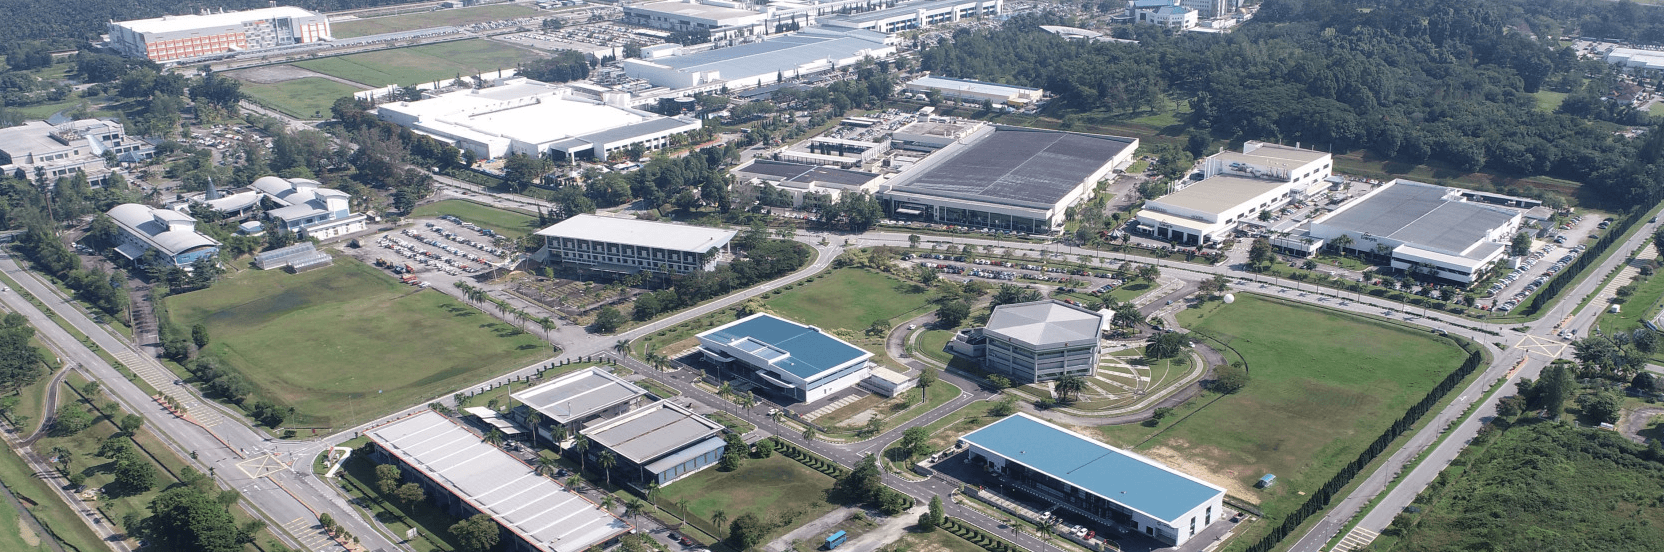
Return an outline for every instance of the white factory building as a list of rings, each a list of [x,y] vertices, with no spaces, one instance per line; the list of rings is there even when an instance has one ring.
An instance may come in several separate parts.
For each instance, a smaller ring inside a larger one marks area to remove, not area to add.
[[[821,26],[869,30],[885,33],[894,33],[980,17],[994,17],[1003,14],[1003,0],[930,0],[898,3],[891,7],[846,15],[820,18]]]
[[[738,232],[733,230],[585,214],[581,214],[538,231],[536,235],[545,237],[545,247],[532,258],[596,270],[632,274],[643,271],[659,272],[662,268],[676,274],[713,270],[718,260],[727,254],[729,244]]]
[[[1209,157],[1202,162],[1204,179],[1160,198],[1147,202],[1137,215],[1138,230],[1183,245],[1201,245],[1222,239],[1244,221],[1257,216],[1262,211],[1275,210],[1293,200],[1304,198],[1327,187],[1326,179],[1332,175],[1332,158],[1328,153],[1254,141],[1244,143],[1242,152],[1222,152]]]
[[[1020,106],[1036,102],[1042,98],[1044,91],[1040,89],[970,80],[935,76],[927,76],[909,82],[906,86],[906,90],[917,93],[926,93],[933,90],[938,92],[946,99],[963,102],[980,102],[986,100],[996,104],[1005,104]]]
[[[160,62],[179,61],[228,53],[331,40],[331,31],[327,16],[291,6],[281,6],[243,11],[164,16],[157,18],[108,23],[108,46],[122,55]]]
[[[1302,226],[1298,231],[1273,242],[1278,247],[1303,254],[1312,254],[1327,246],[1339,249],[1346,254],[1370,258],[1400,270],[1464,285],[1480,280],[1507,255],[1510,240],[1523,222],[1523,210],[1467,200],[1463,190],[1401,179],[1396,179]]]
[[[655,86],[680,89],[707,85],[725,87],[731,90],[750,88],[776,83],[782,78],[788,79],[828,71],[857,63],[867,58],[882,59],[893,56],[896,50],[887,35],[861,30],[812,29],[790,34],[771,36],[764,40],[729,47],[710,49],[666,47],[643,53],[647,59],[625,59],[623,65],[627,76],[646,80]]]
[[[743,3],[718,0],[675,0],[624,6],[624,23],[646,26],[675,31],[710,31],[714,35],[750,34],[752,30],[763,24],[766,14],[741,7]]]
[[[611,153],[640,143],[650,149],[667,146],[671,136],[701,128],[697,119],[670,118],[628,107],[628,93],[608,93],[606,101],[590,100],[575,94],[571,88],[514,77],[495,87],[455,91],[419,101],[382,104],[376,111],[380,118],[471,151],[484,160],[518,153],[535,156],[553,150],[571,157],[584,156],[604,159]]]
[[[1616,47],[1607,52],[1604,59],[1609,64],[1616,65],[1634,71],[1664,71],[1664,51]]]
[[[0,129],[0,169],[10,176],[21,170],[27,179],[35,179],[35,168],[41,168],[48,179],[71,176],[77,171],[86,171],[90,182],[97,183],[108,175],[108,161],[104,156],[105,152],[114,153],[120,162],[137,162],[152,158],[156,147],[148,142],[126,136],[122,123],[104,119],[83,119],[56,123],[41,121],[30,121],[18,126]]]

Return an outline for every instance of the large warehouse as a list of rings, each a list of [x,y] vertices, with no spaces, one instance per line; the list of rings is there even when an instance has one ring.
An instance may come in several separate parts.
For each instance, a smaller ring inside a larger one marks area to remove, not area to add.
[[[872,353],[859,348],[812,326],[803,325],[765,313],[758,313],[697,335],[702,354],[709,361],[732,366],[732,373],[740,375],[778,393],[802,402],[811,402],[856,385],[869,376]]]
[[[628,107],[578,97],[567,87],[515,77],[496,87],[457,91],[418,101],[383,104],[377,108],[378,117],[471,151],[484,160],[516,153],[537,156],[553,150],[571,157],[584,156],[605,159],[611,153],[640,143],[650,150],[668,145],[670,136],[699,129],[701,124],[694,119],[670,118]]]
[[[893,33],[984,16],[989,17],[999,16],[1003,11],[1003,0],[927,0],[921,1],[898,3],[890,7],[864,12],[820,19],[820,24],[829,27],[853,28],[888,33]]]
[[[595,270],[633,274],[644,270],[655,271],[665,268],[677,274],[714,269],[719,259],[727,253],[729,244],[738,232],[734,230],[584,214],[580,214],[535,233],[545,238],[545,248],[533,257]]]
[[[725,429],[723,425],[669,401],[659,401],[583,430],[593,446],[586,454],[598,457],[601,450],[612,451],[618,461],[611,471],[618,476],[612,480],[645,489],[650,482],[664,487],[681,478],[717,464],[726,448],[726,442],[721,435]]]
[[[891,179],[881,190],[878,196],[889,218],[988,228],[1034,234],[1048,234],[1063,228],[1066,208],[1091,197],[1099,180],[1110,178],[1114,169],[1128,165],[1139,143],[1138,139],[1003,126],[986,126],[944,147]]]
[[[1483,279],[1489,270],[1507,255],[1508,243],[1523,221],[1523,210],[1465,200],[1463,190],[1399,179],[1372,190],[1368,194],[1310,222],[1300,235],[1278,240],[1277,246],[1313,253],[1325,245],[1340,247],[1350,254],[1373,257],[1396,268],[1464,285]]]
[[[481,436],[471,432],[444,416],[430,410],[365,431],[376,448],[376,460],[396,465],[405,479],[421,484],[429,498],[458,519],[484,513],[501,526],[506,549],[518,552],[580,552],[611,541],[633,530],[629,524],[572,490],[538,473],[522,460],[484,442]]]
[[[759,12],[690,0],[645,3],[647,4],[623,6],[625,23],[678,31],[692,31],[696,30],[715,31],[719,29],[756,26],[762,24],[767,15]]]
[[[667,50],[668,54],[645,59],[625,59],[623,64],[627,76],[644,79],[654,85],[676,89],[719,84],[733,90],[756,87],[776,83],[783,77],[788,79],[848,66],[868,58],[883,59],[895,54],[895,48],[884,35],[858,30],[807,29],[794,34],[773,36],[765,40],[735,46],[698,51],[676,48]]]
[[[1184,543],[1214,522],[1227,517],[1222,500],[1226,490],[1136,454],[1116,448],[1024,413],[1018,413],[959,438],[961,445],[968,447],[968,460],[980,464],[1034,495],[1105,524],[1099,531],[1110,529],[1109,525],[1132,526],[1145,535],[1176,546]]]
[[[331,39],[328,16],[307,11],[298,7],[282,6],[235,12],[206,13],[199,15],[182,15],[108,23],[108,46],[123,55],[160,62],[179,61],[237,51],[255,50]]]
[[[935,90],[949,100],[965,102],[980,102],[986,100],[996,104],[1024,105],[1040,100],[1045,92],[1040,89],[963,79],[934,76],[926,76],[909,82],[906,86],[907,90],[921,93]]]
[[[543,416],[537,425],[540,439],[549,439],[548,430],[555,426],[561,426],[570,438],[591,423],[601,423],[608,419],[624,414],[639,405],[648,391],[605,370],[592,367],[570,373],[522,391],[512,393],[510,397]]]
[[[1103,314],[1053,300],[1001,305],[994,309],[985,327],[968,329],[958,333],[948,345],[951,352],[980,362],[986,371],[1002,375],[1022,384],[1058,379],[1066,375],[1089,377],[1095,374],[1101,352],[1099,335],[1108,321]]]
[[[1330,154],[1286,146],[1250,141],[1245,143],[1241,153],[1225,151],[1209,157],[1203,163],[1204,179],[1165,196],[1147,202],[1136,216],[1137,230],[1184,245],[1201,245],[1222,239],[1237,228],[1238,224],[1265,211],[1276,210],[1291,201],[1304,198],[1325,188],[1327,178],[1332,174]]]

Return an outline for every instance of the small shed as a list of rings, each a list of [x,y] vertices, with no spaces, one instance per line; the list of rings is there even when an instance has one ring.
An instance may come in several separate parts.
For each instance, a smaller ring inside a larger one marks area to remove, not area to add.
[[[1274,485],[1276,475],[1267,473],[1256,482],[1256,487],[1261,488],[1268,488]]]

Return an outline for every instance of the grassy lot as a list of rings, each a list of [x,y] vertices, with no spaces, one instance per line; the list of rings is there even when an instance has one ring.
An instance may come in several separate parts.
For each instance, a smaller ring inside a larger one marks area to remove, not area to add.
[[[898,548],[911,552],[986,552],[983,548],[958,537],[945,530],[939,530],[928,533],[921,533],[909,529],[896,543]]]
[[[1638,285],[1634,294],[1622,303],[1622,313],[1610,313],[1608,304],[1595,305],[1605,310],[1598,316],[1596,326],[1606,333],[1629,332],[1642,327],[1642,321],[1647,319],[1651,314],[1656,312],[1656,307],[1664,298],[1664,277],[1653,276]]]
[[[442,215],[452,215],[461,219],[492,230],[511,238],[524,236],[541,229],[536,216],[514,211],[497,208],[465,200],[445,200],[422,205],[415,209],[411,216],[416,217],[434,217]]]
[[[859,332],[878,320],[889,320],[921,309],[927,305],[928,293],[910,293],[911,284],[879,273],[856,269],[841,269],[828,273],[826,277],[771,297],[765,302],[768,309],[783,317],[802,323],[829,329],[845,329]]]
[[[1536,100],[1536,107],[1539,111],[1548,112],[1553,112],[1559,107],[1568,94],[1561,92],[1556,92],[1548,90],[1540,90],[1532,95]]]
[[[474,39],[316,59],[298,62],[293,65],[373,87],[395,84],[407,86],[465,75],[492,72],[499,69],[512,68],[519,62],[542,57],[539,53],[519,47],[482,39]]]
[[[331,267],[294,275],[279,271],[245,271],[204,290],[167,298],[170,320],[182,328],[205,322],[215,340],[205,349],[239,371],[256,387],[255,395],[297,409],[297,418],[288,423],[293,427],[337,427],[351,425],[410,404],[419,403],[501,371],[522,367],[547,354],[547,345],[536,336],[517,329],[435,290],[417,291],[362,263],[341,258]]]
[[[459,545],[454,539],[448,529],[461,519],[451,516],[428,499],[409,504],[382,496],[375,486],[375,463],[367,458],[355,455],[347,461],[339,472],[342,488],[348,496],[353,498],[358,507],[365,509],[396,535],[404,535],[411,528],[418,529],[419,537],[402,543],[411,547],[418,552],[445,552],[459,549]]]
[[[241,89],[256,102],[276,109],[292,117],[303,119],[318,119],[330,117],[330,109],[336,99],[348,96],[362,89],[321,77],[306,77],[277,83],[243,83]]]
[[[94,117],[114,117],[120,115],[118,111],[111,109],[104,109],[99,104],[85,98],[73,97],[58,102],[46,103],[7,109],[13,114],[24,120],[40,120],[45,119],[61,111],[73,111],[84,103],[88,103],[92,106],[90,110]]]
[[[1455,345],[1427,334],[1361,318],[1281,303],[1242,293],[1234,304],[1213,303],[1178,315],[1182,325],[1207,333],[1231,345],[1248,360],[1252,381],[1243,391],[1205,406],[1214,396],[1206,395],[1182,405],[1170,419],[1183,420],[1153,429],[1137,425],[1106,426],[1099,429],[1109,442],[1135,449],[1226,487],[1234,494],[1258,501],[1272,518],[1291,511],[1306,499],[1298,492],[1310,492],[1337,472],[1395,419],[1461,363],[1466,354]],[[1252,490],[1251,483],[1266,472],[1278,475],[1278,485],[1268,490]]]
[[[970,403],[959,409],[923,427],[930,436],[927,442],[931,451],[944,450],[953,446],[961,436],[992,423],[1002,418],[990,415],[991,409],[996,405],[996,401],[983,400]],[[905,462],[904,454],[899,453],[899,440],[881,454],[881,458],[894,462]]]
[[[331,24],[332,35],[337,38],[348,38],[445,26],[459,26],[477,23],[531,16],[537,14],[538,10],[529,6],[509,5],[492,5],[408,14],[353,20]]]
[[[83,551],[106,550],[107,546],[97,534],[83,522],[77,512],[54,495],[54,491],[43,481],[37,477],[28,464],[8,447],[4,452],[0,452],[0,482],[24,503],[26,508],[57,537],[62,544]],[[0,509],[6,512],[6,519],[0,521],[7,528],[16,528],[15,511],[8,504],[0,503]],[[0,540],[0,547],[9,550],[8,541]],[[21,548],[25,550],[36,550],[36,548]],[[16,531],[20,538],[22,531]]]
[[[1649,114],[1656,116],[1664,115],[1664,103],[1653,103],[1648,109]]]
[[[1546,176],[1535,176],[1517,179],[1480,173],[1469,173],[1435,162],[1424,165],[1416,165],[1388,159],[1382,159],[1372,153],[1361,151],[1346,153],[1335,153],[1334,158],[1334,172],[1386,180],[1399,177],[1427,182],[1435,182],[1460,187],[1478,187],[1485,188],[1495,185],[1513,185],[1526,186],[1559,193],[1569,197],[1573,197],[1580,183]]]
[[[749,422],[725,412],[717,411],[707,415],[708,418],[721,424],[732,431],[743,435],[752,431],[756,430],[756,426]]]
[[[796,522],[800,523],[818,518],[835,507],[827,498],[833,479],[781,454],[775,454],[768,458],[743,460],[740,469],[730,472],[708,469],[695,474],[662,489],[662,502],[673,504],[687,499],[689,510],[696,516],[709,520],[715,511],[724,511],[730,520],[750,512],[767,522],[781,512],[797,511]],[[762,542],[768,542],[787,531],[790,527],[775,527]]]
[[[954,336],[957,332],[948,330],[934,330],[927,330],[915,340],[915,353],[925,357],[945,364],[952,361],[953,355],[944,350],[945,346]]]

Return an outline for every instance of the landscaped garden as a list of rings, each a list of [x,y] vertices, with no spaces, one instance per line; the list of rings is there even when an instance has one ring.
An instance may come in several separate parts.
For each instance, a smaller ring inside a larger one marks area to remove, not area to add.
[[[213,337],[203,351],[246,378],[255,388],[249,397],[296,408],[286,427],[345,427],[412,404],[423,402],[497,373],[526,366],[549,354],[548,345],[535,335],[526,333],[440,292],[409,287],[364,264],[341,257],[333,266],[294,275],[281,270],[240,272],[207,289],[166,298],[171,323],[185,329],[203,323]]]
[[[661,503],[680,504],[685,501],[688,510],[695,516],[714,523],[721,530],[726,531],[728,523],[746,514],[755,515],[766,523],[788,519],[793,520],[770,530],[762,542],[776,538],[801,522],[818,518],[835,508],[828,498],[834,479],[782,454],[774,454],[767,458],[746,458],[739,468],[730,472],[708,469],[678,481],[662,490]]]

